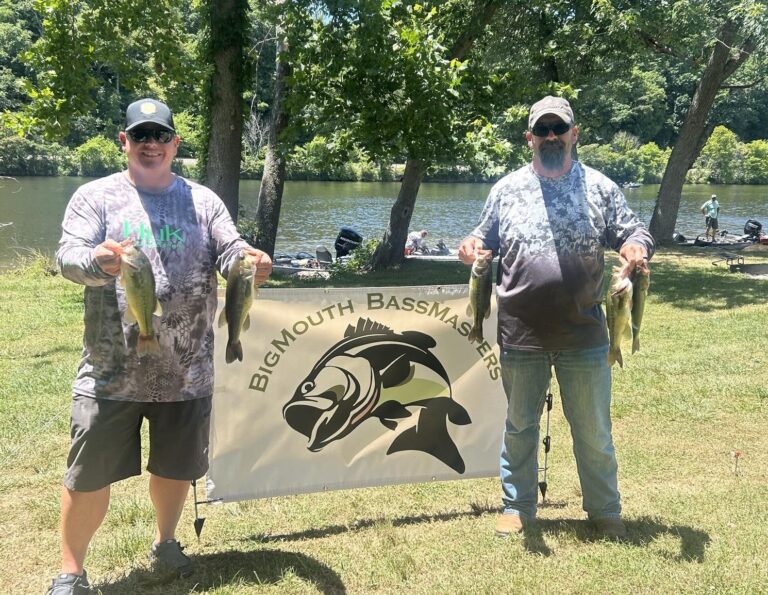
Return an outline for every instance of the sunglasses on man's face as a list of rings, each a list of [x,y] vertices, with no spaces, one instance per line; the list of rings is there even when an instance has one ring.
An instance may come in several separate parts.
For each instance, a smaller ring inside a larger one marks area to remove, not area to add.
[[[550,125],[546,124],[537,124],[532,127],[531,132],[534,136],[541,137],[548,137],[551,130],[557,136],[564,134],[571,129],[570,125],[562,121],[558,123]]]
[[[174,138],[174,134],[171,130],[165,129],[143,128],[134,128],[126,133],[131,140],[136,143],[146,143],[152,140],[158,143],[165,144],[169,143]]]

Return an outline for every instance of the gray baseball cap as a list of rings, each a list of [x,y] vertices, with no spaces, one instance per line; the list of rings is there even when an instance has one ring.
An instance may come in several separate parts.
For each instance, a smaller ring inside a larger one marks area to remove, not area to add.
[[[571,107],[568,101],[563,98],[551,96],[547,96],[542,99],[531,106],[529,114],[529,129],[535,125],[539,118],[547,114],[552,114],[557,116],[570,126],[574,126],[574,115]]]
[[[175,132],[175,128],[173,120],[172,112],[166,104],[151,98],[144,98],[131,103],[126,110],[126,119],[125,130],[128,131],[139,125],[147,123],[154,123]]]

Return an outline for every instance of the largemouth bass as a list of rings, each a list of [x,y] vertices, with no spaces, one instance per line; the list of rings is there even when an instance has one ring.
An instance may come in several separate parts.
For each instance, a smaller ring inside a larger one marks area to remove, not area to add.
[[[639,337],[649,285],[649,275],[636,268],[633,278],[633,295],[631,312],[632,330],[633,339],[632,346],[632,353],[639,351],[640,347]]]
[[[162,314],[162,309],[155,293],[155,281],[150,261],[142,251],[131,244],[123,247],[121,253],[120,278],[124,287],[127,305],[125,317],[129,323],[138,323],[139,333],[136,349],[139,357],[159,352],[160,348],[153,326],[153,316]]]
[[[290,427],[308,438],[307,449],[316,453],[332,443],[343,439],[368,419],[375,418],[395,434],[386,454],[414,449],[428,453],[460,473],[465,472],[465,463],[448,430],[448,424],[465,425],[472,421],[464,407],[453,399],[449,375],[432,350],[437,344],[432,337],[417,331],[394,332],[390,328],[369,319],[360,318],[355,326],[349,325],[342,339],[321,356],[307,376],[299,383],[292,398],[283,408],[283,416]]]
[[[467,315],[472,317],[473,325],[468,335],[469,341],[484,341],[482,325],[485,319],[489,318],[491,309],[491,297],[493,290],[492,283],[491,266],[493,255],[489,250],[488,253],[480,256],[473,262],[469,283],[469,303],[467,307]]]
[[[250,318],[249,313],[256,290],[253,283],[254,277],[255,258],[242,251],[230,268],[227,279],[226,297],[225,306],[220,315],[218,323],[219,327],[228,325],[228,339],[225,356],[226,362],[231,363],[236,360],[243,361],[243,353],[240,338],[241,332],[250,328]]]
[[[611,367],[616,361],[623,368],[623,360],[621,350],[622,339],[631,339],[631,314],[633,291],[632,281],[621,275],[621,268],[616,267],[611,278],[606,296],[606,313],[610,342],[608,356],[608,363]]]

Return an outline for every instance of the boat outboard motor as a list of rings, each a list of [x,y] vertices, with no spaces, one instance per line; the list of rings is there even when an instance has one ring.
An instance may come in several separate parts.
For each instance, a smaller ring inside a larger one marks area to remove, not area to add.
[[[746,221],[744,228],[744,234],[750,237],[749,238],[754,240],[758,240],[763,226],[758,220],[750,219]]]
[[[337,259],[348,254],[353,250],[361,245],[363,238],[357,231],[350,227],[346,226],[342,226],[335,242],[334,247],[336,251],[336,255]]]

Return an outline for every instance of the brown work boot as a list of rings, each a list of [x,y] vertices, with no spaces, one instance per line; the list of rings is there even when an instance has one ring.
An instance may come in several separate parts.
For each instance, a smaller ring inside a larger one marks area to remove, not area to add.
[[[592,522],[596,531],[602,537],[614,541],[620,541],[626,539],[627,535],[626,526],[620,518],[612,517],[594,519]]]
[[[498,515],[495,528],[495,532],[496,536],[503,537],[509,536],[511,534],[516,534],[523,531],[523,523],[522,519],[519,515],[511,513],[505,513]]]

